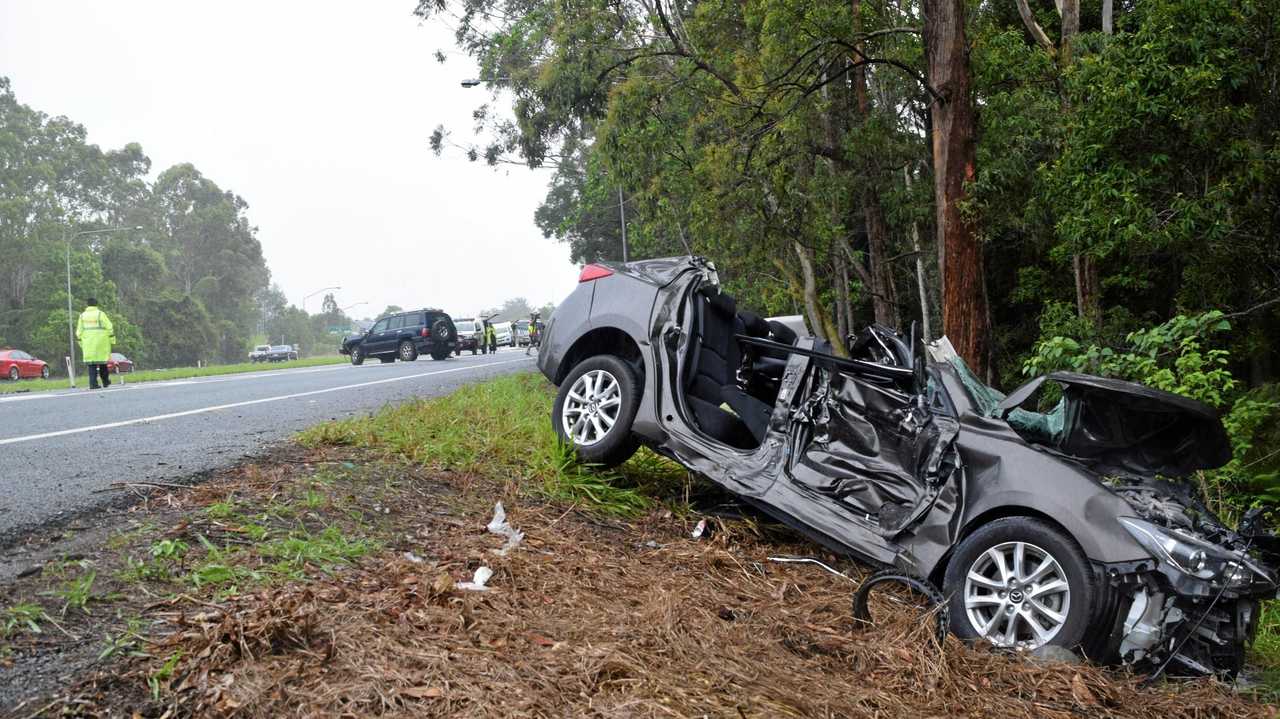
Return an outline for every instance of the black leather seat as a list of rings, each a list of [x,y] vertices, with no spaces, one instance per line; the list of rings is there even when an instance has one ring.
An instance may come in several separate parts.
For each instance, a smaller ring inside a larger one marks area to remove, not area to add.
[[[689,361],[690,369],[685,378],[686,398],[700,429],[718,440],[739,448],[752,448],[758,446],[766,434],[771,406],[747,393],[737,383],[737,370],[741,363],[741,352],[734,334],[746,334],[746,323],[736,314],[736,304],[733,298],[708,287],[695,293],[695,329]],[[725,411],[721,405],[728,405],[734,412]]]

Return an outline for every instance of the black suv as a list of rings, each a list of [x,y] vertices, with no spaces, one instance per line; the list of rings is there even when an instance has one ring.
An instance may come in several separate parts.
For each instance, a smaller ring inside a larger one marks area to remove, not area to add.
[[[403,361],[415,361],[420,354],[428,354],[437,360],[445,360],[457,345],[457,332],[450,316],[439,309],[424,309],[397,313],[379,319],[367,333],[347,337],[339,350],[342,354],[348,354],[353,365],[361,365],[366,357],[376,357],[383,363],[394,362],[397,357]]]

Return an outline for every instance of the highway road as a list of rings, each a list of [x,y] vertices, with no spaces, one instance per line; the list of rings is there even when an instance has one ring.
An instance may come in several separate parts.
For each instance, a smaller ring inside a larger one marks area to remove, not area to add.
[[[439,362],[426,357],[415,362],[348,364],[136,384],[116,384],[103,391],[76,390],[0,396],[0,547],[19,536],[24,531],[59,517],[80,512],[108,500],[112,494],[100,492],[118,481],[171,481],[231,464],[320,421],[374,411],[385,405],[416,397],[441,395],[472,382],[502,374],[534,369],[534,361],[519,350],[505,350],[493,355],[464,355]]]

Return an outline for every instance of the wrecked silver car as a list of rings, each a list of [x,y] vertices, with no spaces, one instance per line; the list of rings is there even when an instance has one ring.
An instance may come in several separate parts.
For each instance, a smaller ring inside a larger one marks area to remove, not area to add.
[[[1278,541],[1251,513],[1237,530],[1224,527],[1181,477],[1228,462],[1232,450],[1216,412],[1198,402],[1131,383],[1063,372],[1036,379],[1005,396],[975,378],[944,338],[927,346],[878,325],[849,339],[846,357],[836,357],[826,343],[737,308],[734,299],[721,291],[713,264],[699,257],[586,266],[576,289],[559,307],[547,327],[538,367],[559,387],[552,418],[556,431],[587,462],[616,466],[643,444],[714,481],[748,504],[836,552],[897,570],[941,587],[953,632],[1015,650],[1052,644],[1080,650],[1093,660],[1163,668],[1185,674],[1237,672],[1257,626],[1260,602],[1277,594]]]

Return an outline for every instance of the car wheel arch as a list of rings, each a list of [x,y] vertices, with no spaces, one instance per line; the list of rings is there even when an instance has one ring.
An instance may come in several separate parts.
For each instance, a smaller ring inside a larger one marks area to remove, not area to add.
[[[980,528],[997,520],[1010,517],[1023,517],[1039,520],[1060,531],[1077,546],[1085,557],[1089,559],[1089,554],[1082,545],[1075,533],[1052,516],[1035,508],[1019,505],[1004,505],[988,509],[967,521],[951,545],[939,559],[929,573],[928,579],[937,587],[943,586],[946,569],[960,544]]]
[[[591,357],[601,355],[610,355],[618,357],[632,366],[641,378],[646,374],[646,367],[639,345],[630,334],[616,327],[608,326],[590,329],[575,340],[563,357],[557,369],[555,384],[559,385],[579,363]]]

